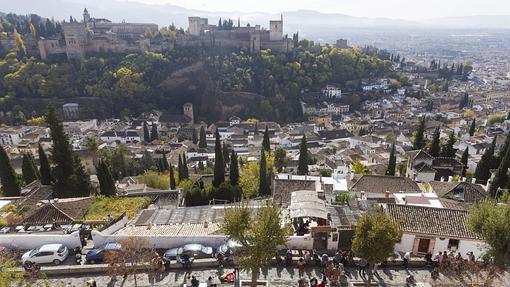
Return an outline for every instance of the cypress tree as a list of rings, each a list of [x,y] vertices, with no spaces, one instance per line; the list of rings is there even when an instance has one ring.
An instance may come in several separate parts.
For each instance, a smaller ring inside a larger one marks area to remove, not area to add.
[[[183,153],[182,160],[183,177],[183,179],[189,179],[189,172],[187,164],[187,158],[185,153]]]
[[[199,171],[203,171],[205,168],[203,162],[204,161],[199,161],[198,163],[198,167]]]
[[[496,159],[494,155],[497,137],[496,135],[491,144],[485,151],[477,165],[474,175],[477,183],[481,183],[485,184],[490,177],[491,176],[490,169],[493,168],[496,163]]]
[[[230,152],[229,147],[224,141],[223,144],[222,151],[223,157],[223,161],[225,170],[227,167],[227,165],[230,161]]]
[[[92,189],[92,186],[90,182],[90,175],[86,172],[84,167],[80,159],[77,154],[73,154],[73,175],[71,176],[72,192],[73,192],[71,196],[76,197],[85,197],[89,196]]]
[[[200,131],[199,144],[199,148],[207,148],[206,134],[205,130],[203,126],[201,126]]]
[[[215,187],[219,187],[219,185],[225,181],[225,173],[223,160],[222,147],[220,139],[220,137],[218,129],[216,129],[215,151],[214,173],[213,186]]]
[[[255,122],[255,127],[254,134],[257,135],[259,134],[258,125],[258,121]]]
[[[439,156],[440,148],[440,132],[439,128],[436,128],[434,132],[433,137],[430,148],[429,149],[429,154],[434,157],[438,157]]]
[[[456,141],[454,132],[452,131],[446,144],[442,148],[440,154],[443,157],[455,158],[455,150],[453,146],[454,146],[455,142]]]
[[[51,155],[51,158],[54,164],[54,172],[55,184],[54,188],[56,193],[56,197],[64,198],[77,196],[73,192],[78,186],[76,181],[77,177],[71,178],[75,173],[75,168],[79,168],[75,161],[70,143],[68,138],[64,131],[62,122],[60,121],[54,108],[50,105],[46,117],[46,121],[50,129],[50,135],[53,143],[53,147]]]
[[[270,184],[268,179],[266,158],[264,150],[261,151],[261,156],[259,168],[259,195],[264,196],[264,195],[268,195],[271,193],[270,188]]]
[[[418,150],[423,148],[425,144],[424,137],[424,133],[425,131],[426,119],[424,115],[421,119],[416,133],[415,136],[413,144],[413,148],[414,150]]]
[[[265,131],[263,137],[262,146],[265,152],[270,153],[270,142],[269,137],[268,128],[266,125]]]
[[[303,135],[302,140],[300,146],[300,153],[298,161],[298,167],[297,174],[300,175],[307,175],[308,173],[308,153],[307,146],[306,135]]]
[[[100,185],[100,193],[105,196],[111,197],[116,195],[116,190],[115,183],[114,181],[109,167],[105,161],[100,161],[98,166],[98,170],[97,172]]]
[[[193,144],[197,144],[198,142],[198,137],[197,132],[195,128],[193,128],[192,135],[192,140]]]
[[[462,165],[463,163],[462,177],[465,177],[466,175],[467,168],[469,155],[469,147],[466,147],[466,148],[462,155],[461,160]]]
[[[510,120],[510,110],[507,114],[506,120]]]
[[[494,198],[497,194],[497,190],[502,187],[507,186],[506,185],[508,181],[508,174],[507,176],[508,169],[510,165],[510,149],[508,149],[505,154],[501,161],[497,170],[493,181],[490,185],[489,190],[489,192]]]
[[[176,189],[176,183],[174,173],[173,167],[171,164],[169,167],[170,187],[171,191],[172,190]]]
[[[151,132],[150,136],[151,142],[156,140],[159,139],[158,128],[157,130],[157,125],[153,123],[151,128]]]
[[[22,173],[25,184],[29,184],[34,181],[38,179],[37,174],[37,172],[31,158],[29,154],[25,153],[23,154],[22,163]]]
[[[499,150],[498,155],[495,160],[496,160],[495,165],[498,166],[500,166],[499,165],[510,146],[510,133],[508,133],[507,138],[506,136],[505,142],[502,149]]]
[[[183,179],[184,181],[184,175],[183,164],[182,159],[180,154],[179,153],[178,166],[178,175],[179,181],[180,183]]]
[[[2,185],[3,195],[9,197],[19,196],[21,191],[18,183],[18,179],[14,170],[11,165],[10,160],[4,148],[0,144],[0,181]]]
[[[40,166],[40,170],[41,184],[46,185],[50,185],[51,183],[51,178],[50,167],[48,159],[41,145],[39,143],[38,150],[39,160]]]
[[[162,171],[164,172],[168,171],[170,167],[167,159],[166,154],[167,153],[163,152],[162,163]]]
[[[386,175],[394,176],[395,175],[396,163],[395,149],[395,145],[393,142],[392,148],[390,154],[388,166],[386,173]]]
[[[233,186],[235,186],[239,184],[239,171],[238,160],[237,155],[234,150],[231,151],[230,160],[230,174],[229,172],[230,184]]]
[[[148,143],[151,141],[151,137],[147,123],[148,122],[144,122],[143,126],[144,140],[147,144]]]
[[[476,128],[476,121],[477,120],[473,119],[469,130],[469,135],[472,136],[475,134]]]

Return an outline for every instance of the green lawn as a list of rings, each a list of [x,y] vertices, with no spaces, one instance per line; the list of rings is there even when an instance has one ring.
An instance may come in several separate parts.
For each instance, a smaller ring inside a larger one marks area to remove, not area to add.
[[[97,197],[95,202],[89,207],[85,216],[85,220],[102,220],[106,219],[109,214],[116,218],[125,212],[130,219],[135,215],[142,209],[147,207],[151,203],[151,199],[148,197]]]

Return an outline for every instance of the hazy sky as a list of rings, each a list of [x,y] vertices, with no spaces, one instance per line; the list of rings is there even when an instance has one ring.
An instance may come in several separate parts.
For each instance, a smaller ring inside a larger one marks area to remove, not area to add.
[[[212,11],[272,12],[288,11],[302,9],[308,9],[322,12],[339,13],[356,16],[395,18],[413,20],[419,20],[440,17],[465,16],[478,15],[510,15],[510,0],[312,0],[209,0],[127,0],[132,1],[154,4],[169,3],[189,8]]]

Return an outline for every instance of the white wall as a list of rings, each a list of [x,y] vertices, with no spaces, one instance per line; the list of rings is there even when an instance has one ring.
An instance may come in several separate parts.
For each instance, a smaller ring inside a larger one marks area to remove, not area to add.
[[[412,252],[414,243],[415,235],[411,234],[405,234],[405,232],[402,236],[401,240],[400,242],[395,244],[394,249],[395,251],[404,253],[408,252]]]
[[[300,250],[309,249],[313,249],[313,239],[311,235],[307,234],[303,236],[290,236],[288,241],[287,243],[287,247],[291,249],[302,249]]]
[[[22,234],[6,234],[0,235],[0,245],[2,245],[15,250],[25,250],[37,248],[45,244],[56,244],[58,243],[66,245],[70,249],[78,247],[82,247],[80,239],[79,233],[80,232],[76,231],[70,234],[61,234],[57,233],[47,234],[42,233]]]

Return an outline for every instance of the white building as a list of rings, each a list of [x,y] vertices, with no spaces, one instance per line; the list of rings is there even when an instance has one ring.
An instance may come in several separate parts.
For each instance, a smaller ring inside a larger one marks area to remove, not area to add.
[[[395,251],[404,253],[409,252],[417,256],[422,256],[428,252],[435,254],[439,252],[449,251],[460,252],[464,258],[467,252],[473,252],[477,259],[486,252],[488,247],[487,244],[477,237],[475,233],[468,229],[466,223],[468,212],[464,210],[459,210],[411,205],[389,204],[385,207],[385,211],[394,222],[398,222],[403,232],[401,240],[394,247]]]
[[[342,93],[341,89],[335,86],[331,85],[326,85],[326,87],[322,89],[322,94],[330,98],[341,98]]]

